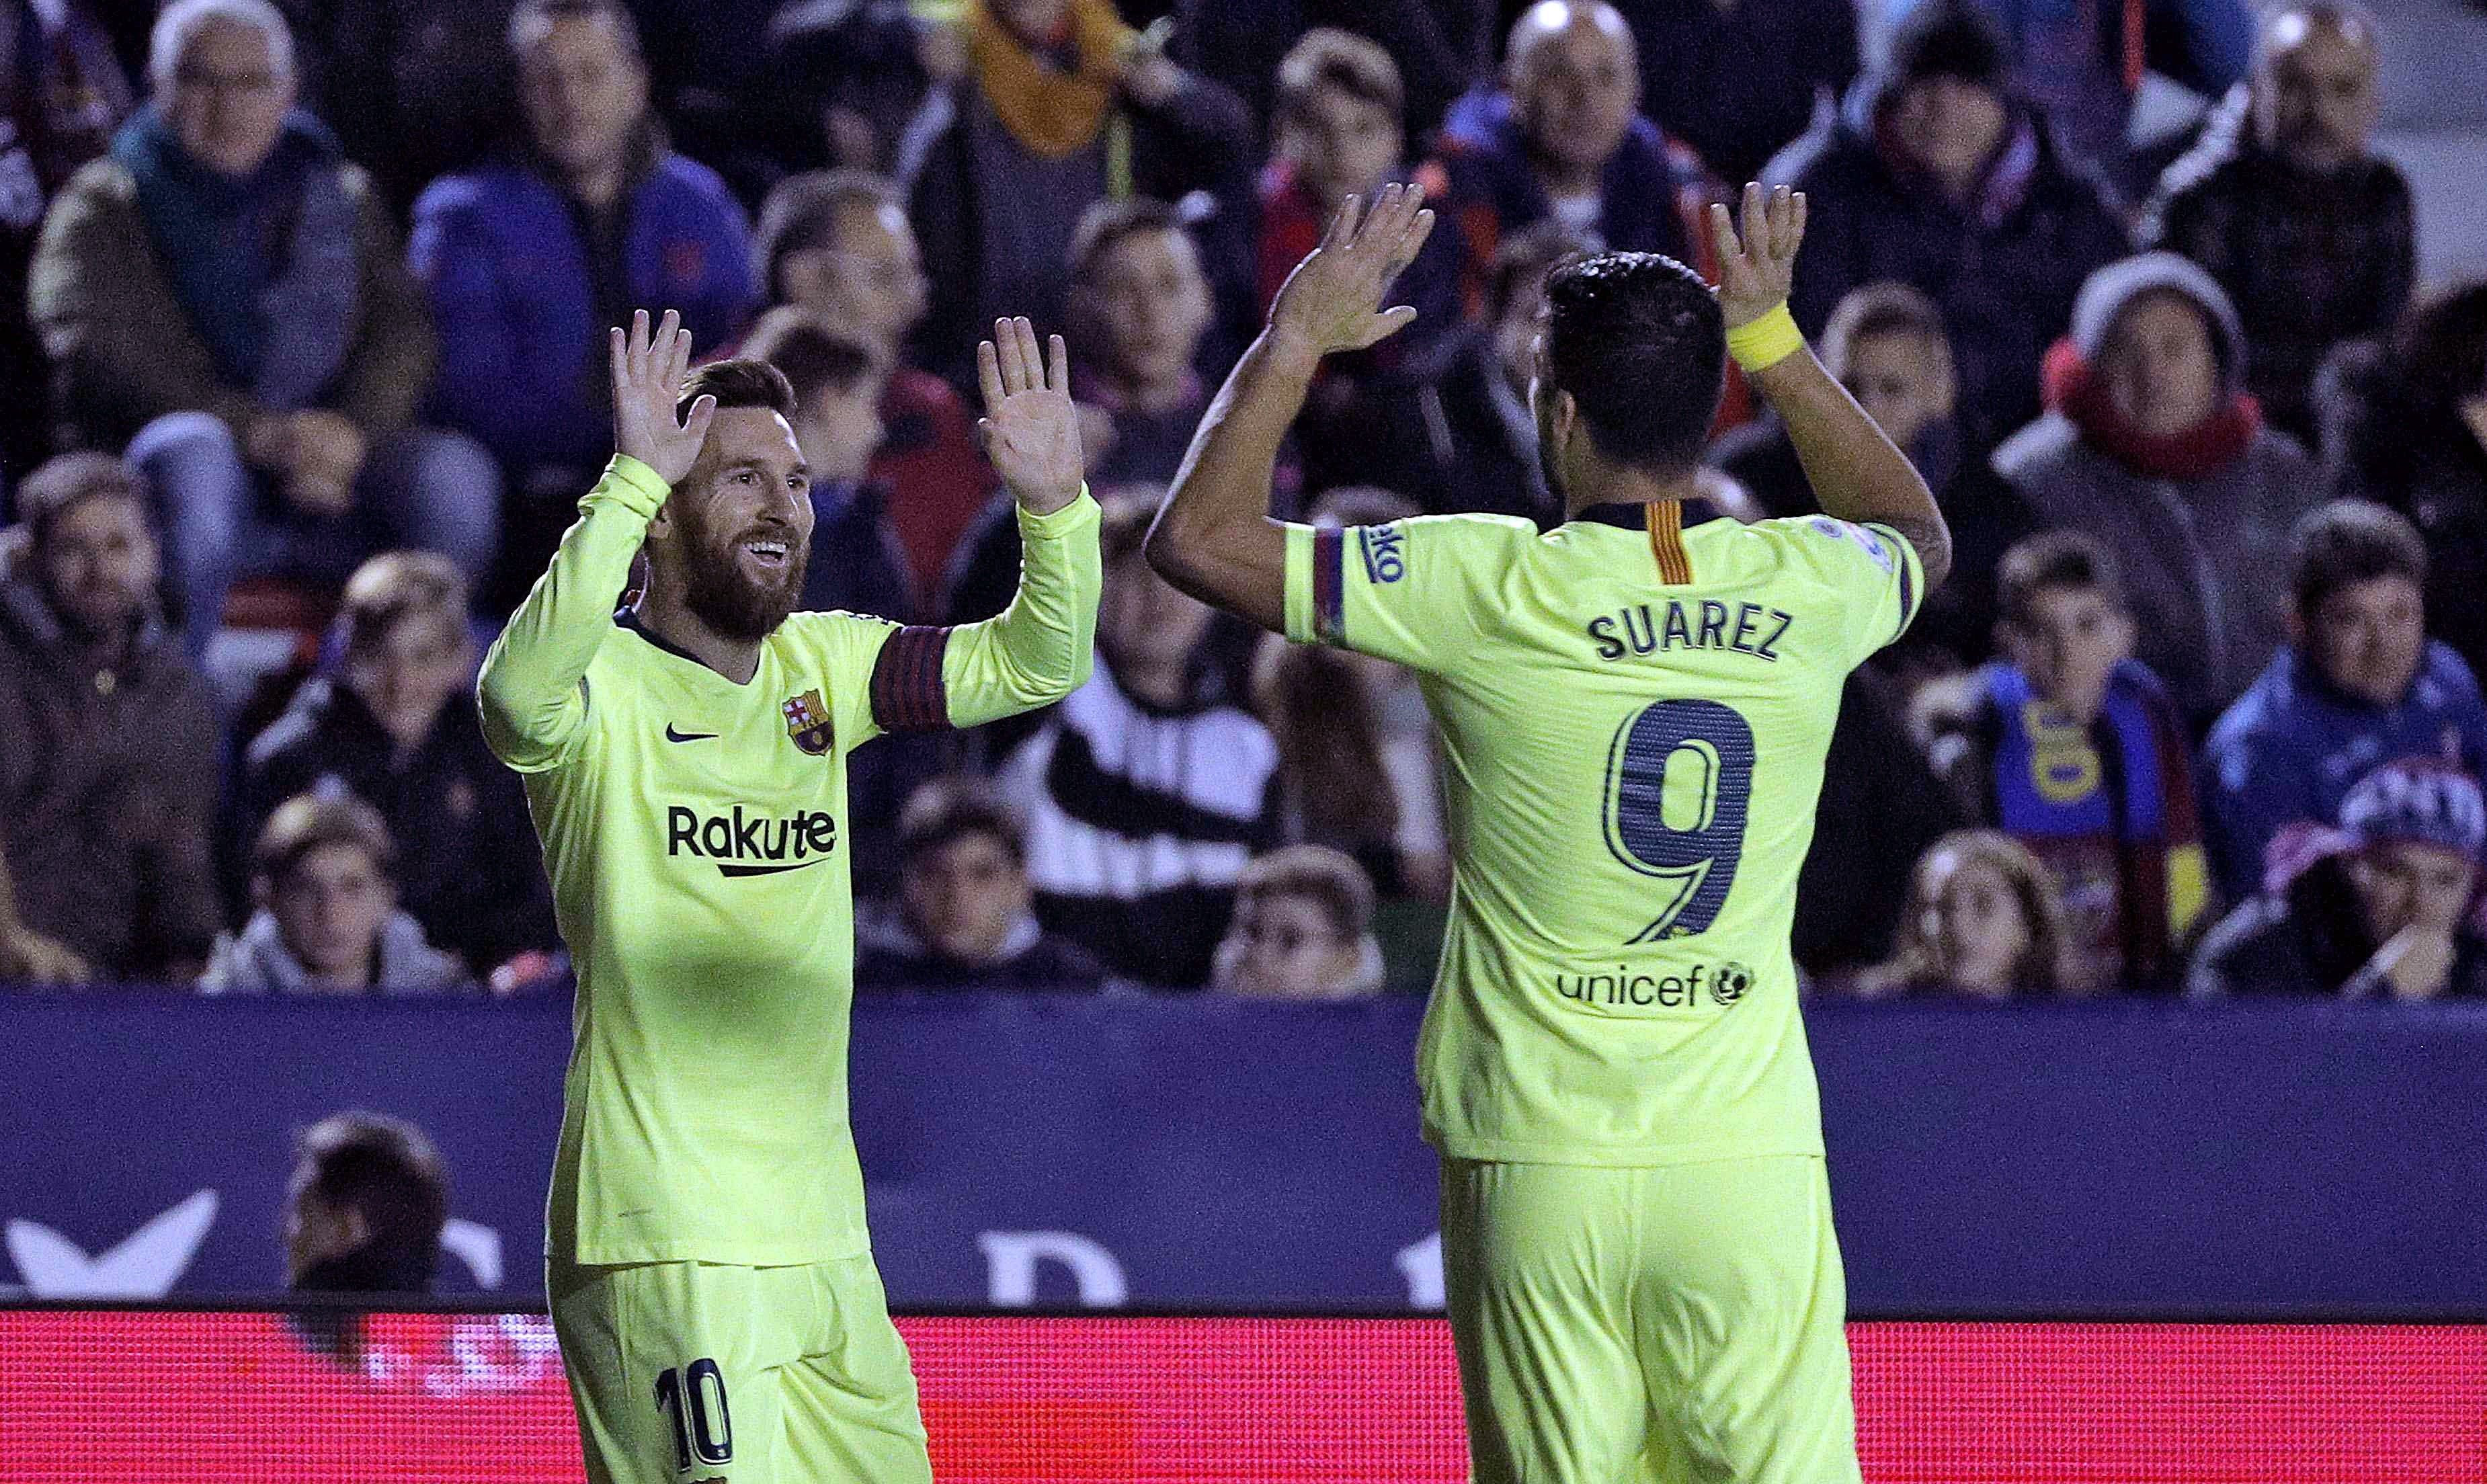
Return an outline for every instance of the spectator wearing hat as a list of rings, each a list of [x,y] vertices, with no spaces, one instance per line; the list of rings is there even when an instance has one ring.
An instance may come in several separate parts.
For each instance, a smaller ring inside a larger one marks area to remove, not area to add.
[[[2334,501],[2310,512],[2295,532],[2293,635],[2253,686],[2224,714],[2208,738],[2202,770],[2209,842],[2216,880],[2226,901],[2243,902],[2258,888],[2267,844],[2293,821],[2333,819],[2351,786],[2383,761],[2427,756],[2475,774],[2487,769],[2487,709],[2470,667],[2449,646],[2425,634],[2426,553],[2417,530],[2391,510],[2363,501]]]
[[[2374,18],[2353,0],[2303,0],[2271,13],[2260,27],[2251,80],[2235,89],[2195,149],[2167,169],[2150,204],[2140,234],[2145,244],[2169,248],[2204,266],[2234,300],[2249,346],[2248,384],[2275,424],[2310,444],[2316,435],[2311,391],[2317,370],[2337,343],[2388,332],[2408,305],[2416,274],[2415,209],[2410,185],[2396,165],[2371,149],[2379,110],[2380,40]]]
[[[211,695],[155,612],[159,559],[143,485],[121,460],[91,452],[60,456],[32,473],[16,490],[22,524],[8,534],[0,560],[0,849],[5,849],[18,927],[66,949],[81,967],[118,978],[186,980],[196,974],[219,924],[211,854],[219,738]]]
[[[2487,940],[2480,938],[2475,910],[2482,845],[2487,845],[2487,805],[2473,777],[2430,759],[2388,762],[2359,782],[2342,801],[2336,829],[2306,823],[2277,839],[2269,854],[2265,892],[2232,911],[2199,946],[2188,988],[2194,998],[2334,994],[2348,998],[2409,1000],[2487,997]]]
[[[2047,356],[2048,413],[2014,434],[1995,455],[1994,465],[2046,526],[2084,530],[2113,553],[2138,624],[2137,654],[2163,679],[2196,737],[2260,674],[2288,634],[2291,531],[2320,497],[2318,469],[2294,440],[2265,425],[2243,381],[2247,350],[2233,308],[2215,281],[2188,258],[2161,251],[2133,257],[2093,273],[2081,290],[2069,336]]]
[[[1992,19],[1964,0],[1930,0],[1894,36],[1886,67],[1858,80],[1841,108],[1774,160],[1764,178],[1806,191],[1813,210],[1789,303],[1802,329],[1819,337],[1840,301],[1858,285],[1895,279],[1932,297],[1947,328],[1959,379],[1959,419],[1971,454],[1986,451],[2039,410],[2038,366],[2044,350],[2063,329],[2084,276],[2128,252],[2125,231],[2093,183],[2058,155],[2047,121],[2022,98],[2008,43]]]
[[[415,918],[399,908],[394,874],[395,850],[380,815],[367,803],[342,793],[299,796],[277,808],[259,834],[252,857],[252,887],[256,910],[239,934],[220,938],[199,989],[208,994],[397,996],[474,991],[476,982],[455,956],[432,947]]]

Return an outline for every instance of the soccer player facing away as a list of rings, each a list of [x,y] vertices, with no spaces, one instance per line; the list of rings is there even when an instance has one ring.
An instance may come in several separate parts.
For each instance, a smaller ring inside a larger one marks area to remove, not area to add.
[[[1657,254],[1612,253],[1559,266],[1550,278],[1530,396],[1547,477],[1570,518],[1548,534],[1510,517],[1446,515],[1342,531],[1265,519],[1272,456],[1323,354],[1368,347],[1414,318],[1383,296],[1432,225],[1415,193],[1389,186],[1359,224],[1353,200],[1279,293],[1266,328],[1210,409],[1146,548],[1174,585],[1297,640],[1335,644],[1413,667],[1442,738],[1456,874],[1448,931],[1419,1050],[1424,1129],[1441,1154],[1445,1276],[1476,1478],[1483,1484],[1610,1484],[1629,1477],[1799,1484],[1858,1480],[1841,1267],[1833,1236],[1815,1083],[1798,1009],[1788,934],[1843,675],[1900,633],[1949,562],[1946,528],[1921,479],[1804,346],[1785,309],[1804,199],[1747,188],[1740,237],[1724,207],[1713,209],[1723,279],[1715,295],[1689,268]],[[1741,525],[1687,510],[1730,350],[1781,413],[1828,516]]]
[[[1016,601],[995,620],[957,629],[908,628],[852,613],[794,613],[814,518],[786,380],[765,362],[723,360],[685,375],[691,339],[670,312],[652,336],[645,312],[610,347],[617,453],[550,564],[486,659],[478,690],[489,743],[525,780],[577,979],[574,1037],[547,1218],[547,1288],[593,1482],[931,1480],[914,1383],[868,1246],[860,1176],[848,1119],[847,1067],[853,947],[846,821],[846,754],[882,732],[969,725],[1060,700],[1089,675],[1100,575],[1097,505],[1088,497],[1062,339],[1045,359],[1027,321],[1001,322],[980,352],[989,454],[1018,501],[1024,567]],[[645,591],[619,615],[613,604],[644,550]]]

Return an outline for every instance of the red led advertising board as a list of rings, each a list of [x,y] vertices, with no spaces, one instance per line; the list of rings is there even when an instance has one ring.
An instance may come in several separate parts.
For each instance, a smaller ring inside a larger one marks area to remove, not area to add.
[[[2487,1327],[1871,1323],[1852,1327],[1864,1475],[1873,1484],[2473,1484],[2487,1477]],[[18,1484],[445,1481],[577,1481],[582,1472],[550,1325],[540,1315],[373,1315],[350,1363],[288,1316],[264,1312],[0,1309],[0,1478]],[[937,1479],[946,1484],[1148,1480],[1457,1484],[1467,1473],[1448,1332],[1439,1320],[984,1318],[902,1319],[920,1381]]]

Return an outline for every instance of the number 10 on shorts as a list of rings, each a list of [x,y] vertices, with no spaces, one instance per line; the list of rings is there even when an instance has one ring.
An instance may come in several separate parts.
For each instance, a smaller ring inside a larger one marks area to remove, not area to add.
[[[732,1460],[732,1435],[726,1386],[719,1365],[712,1358],[702,1358],[684,1367],[665,1370],[655,1382],[654,1405],[668,1417],[674,1436],[677,1471],[689,1470],[695,1461],[704,1466],[725,1466]]]

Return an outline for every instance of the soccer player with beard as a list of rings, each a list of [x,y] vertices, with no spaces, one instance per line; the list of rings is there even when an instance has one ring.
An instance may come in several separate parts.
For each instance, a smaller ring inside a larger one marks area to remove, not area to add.
[[[1530,392],[1547,481],[1569,518],[1551,533],[1510,517],[1448,515],[1342,530],[1267,520],[1271,461],[1324,354],[1366,348],[1414,318],[1383,297],[1431,226],[1414,192],[1388,186],[1359,227],[1354,198],[1276,296],[1267,328],[1210,408],[1146,549],[1173,584],[1296,640],[1334,644],[1412,667],[1439,730],[1455,852],[1452,911],[1419,1051],[1425,1134],[1441,1153],[1445,1289],[1479,1484],[1600,1484],[1635,1476],[1767,1484],[1854,1484],[1858,1477],[1840,1268],[1789,938],[1795,898],[1845,673],[1898,635],[1950,561],[1946,527],[1922,480],[1805,347],[1786,307],[1804,198],[1747,188],[1741,230],[1715,207],[1720,288],[1655,253],[1612,253],[1558,266],[1549,277]],[[1754,523],[1697,518],[1700,457],[1731,353],[1781,414],[1827,516]]]
[[[847,753],[883,732],[971,725],[1058,701],[1089,676],[1100,574],[1097,504],[1088,497],[1063,340],[1044,355],[1026,320],[1000,322],[980,353],[989,455],[1018,501],[1024,568],[1017,600],[993,621],[956,629],[908,628],[847,612],[794,614],[814,518],[786,379],[767,363],[730,359],[685,374],[691,338],[670,312],[652,336],[645,312],[610,337],[617,453],[550,564],[486,659],[479,689],[486,734],[498,757],[523,775],[577,976],[574,1038],[547,1218],[547,1284],[592,1480],[673,1484],[683,1478],[931,1480],[912,1376],[872,1260],[846,1099],[853,931],[845,821]],[[634,556],[645,551],[648,580],[633,606],[614,613]]]

